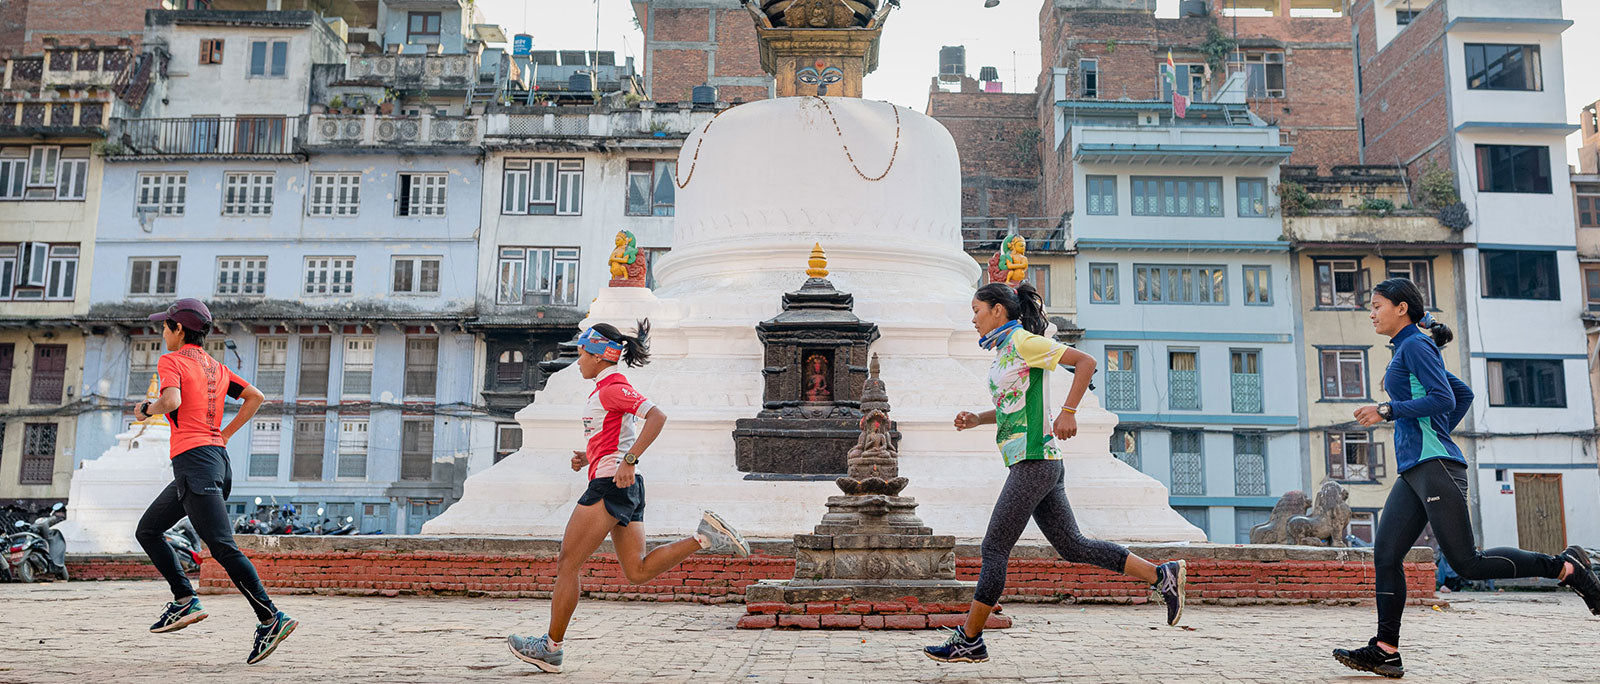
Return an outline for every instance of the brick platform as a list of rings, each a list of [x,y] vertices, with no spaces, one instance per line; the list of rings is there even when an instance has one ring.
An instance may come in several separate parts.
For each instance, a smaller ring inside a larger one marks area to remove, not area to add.
[[[66,559],[69,576],[73,581],[86,580],[107,580],[160,579],[160,574],[144,554],[69,554]]]

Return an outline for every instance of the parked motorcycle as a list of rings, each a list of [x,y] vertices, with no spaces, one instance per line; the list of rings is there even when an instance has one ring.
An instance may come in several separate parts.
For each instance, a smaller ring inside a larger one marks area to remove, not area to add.
[[[33,532],[29,523],[23,520],[19,520],[14,523],[7,555],[11,580],[30,584],[50,573],[49,544],[46,540]]]
[[[69,573],[65,562],[66,548],[64,537],[60,531],[53,527],[66,519],[65,504],[55,503],[49,513],[34,520],[32,526],[32,532],[44,542],[46,564],[43,574],[65,581],[69,580]]]
[[[339,524],[335,521],[336,526],[326,530],[323,534],[332,535],[348,535],[353,534],[356,528],[354,516],[347,516],[344,520],[343,524]]]
[[[189,519],[185,517],[163,534],[164,540],[172,550],[177,558],[181,569],[186,575],[198,573],[202,562],[202,558],[199,552],[200,548],[200,540],[197,533]]]

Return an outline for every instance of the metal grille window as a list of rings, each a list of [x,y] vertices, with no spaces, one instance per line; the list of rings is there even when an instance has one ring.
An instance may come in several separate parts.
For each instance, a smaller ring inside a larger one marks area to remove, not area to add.
[[[1117,275],[1117,264],[1096,263],[1089,264],[1091,285],[1090,303],[1118,303]]]
[[[1226,267],[1221,266],[1157,265],[1135,265],[1136,302],[1152,304],[1192,304],[1225,305],[1227,301]]]
[[[29,398],[29,403],[40,404],[56,404],[61,403],[65,385],[67,346],[56,344],[35,344],[34,349],[34,356]]]
[[[1193,350],[1169,351],[1169,408],[1175,410],[1199,410],[1201,406],[1198,378],[1198,352]]]
[[[305,274],[303,294],[310,295],[332,295],[351,294],[353,290],[353,282],[355,257],[336,257],[314,256],[305,258]]]
[[[1385,476],[1384,444],[1373,441],[1370,432],[1327,432],[1326,439],[1328,477],[1340,481],[1374,482]]]
[[[1096,176],[1092,175],[1086,177],[1087,203],[1087,213],[1091,215],[1115,215],[1117,211],[1116,188],[1116,176]]]
[[[522,431],[519,424],[497,424],[496,448],[494,461],[496,464],[522,447]]]
[[[432,479],[433,443],[433,423],[431,419],[406,420],[403,427],[401,465],[401,480],[427,481]]]
[[[665,161],[630,161],[627,176],[627,215],[640,216],[670,216],[674,215],[676,163]]]
[[[1136,362],[1136,348],[1106,348],[1106,409],[1114,411],[1135,411],[1139,410],[1138,377]]]
[[[10,403],[10,390],[14,363],[15,343],[2,343],[0,347],[0,404]]]
[[[322,479],[324,451],[325,421],[319,416],[302,416],[295,419],[295,426],[291,479],[299,481],[314,481]]]
[[[367,476],[368,434],[369,421],[363,419],[357,420],[341,420],[337,449],[336,477],[340,479],[356,479],[365,480]]]
[[[254,421],[250,445],[249,478],[277,479],[281,445],[282,427],[282,419]]]
[[[288,340],[284,338],[258,338],[257,343],[256,373],[252,383],[270,398],[283,398],[286,373]]]
[[[327,396],[330,363],[331,337],[302,337],[301,341],[297,394],[302,398],[319,398]]]
[[[1358,260],[1328,260],[1316,262],[1317,305],[1321,307],[1338,308],[1361,308],[1365,306],[1371,289],[1370,272],[1362,268]]]
[[[1260,370],[1260,350],[1232,350],[1231,355],[1231,375],[1232,411],[1236,413],[1262,413],[1264,408],[1262,376]]]
[[[1110,439],[1110,451],[1117,459],[1136,469],[1141,469],[1141,459],[1139,449],[1139,432],[1119,428],[1114,430]]]
[[[354,217],[359,212],[361,173],[314,173],[311,177],[311,200],[309,206],[309,214],[313,216]]]
[[[437,294],[439,290],[440,273],[442,257],[407,257],[394,257],[392,264],[392,291],[397,294]]]
[[[220,296],[261,296],[265,294],[265,282],[267,257],[222,257],[217,260],[216,294]]]
[[[1234,441],[1235,479],[1235,496],[1266,496],[1268,492],[1267,475],[1266,442],[1264,434],[1259,432],[1236,432],[1233,436]]]
[[[375,340],[371,337],[346,337],[344,341],[343,368],[343,393],[344,397],[361,398],[370,396],[371,392]]]
[[[1245,305],[1268,305],[1272,304],[1270,291],[1271,285],[1270,266],[1243,266]]]
[[[1268,215],[1267,180],[1263,178],[1239,178],[1237,182],[1238,204],[1238,216],[1243,217],[1264,217]]]
[[[138,177],[138,192],[136,209],[141,212],[151,212],[161,215],[180,216],[184,214],[187,186],[187,173],[140,173]]]
[[[1132,181],[1133,215],[1141,216],[1222,217],[1223,213],[1222,202],[1222,182],[1220,178],[1146,177],[1134,176]]]
[[[1363,399],[1367,397],[1367,381],[1365,365],[1365,352],[1361,350],[1323,349],[1320,353],[1321,361],[1322,399]]]
[[[1079,72],[1078,97],[1085,99],[1097,99],[1100,88],[1098,66],[1098,61],[1094,59],[1080,59],[1079,66]]]
[[[227,173],[225,177],[223,205],[222,213],[226,216],[266,216],[271,214],[273,195],[274,173]]]
[[[446,188],[449,175],[440,173],[400,173],[399,178],[399,189],[397,207],[397,216],[441,217],[445,215],[446,203]]]
[[[145,398],[151,382],[157,372],[159,358],[164,352],[164,344],[161,338],[135,337],[130,340],[129,369],[126,392],[126,397],[141,399]]]
[[[174,258],[141,258],[131,259],[129,267],[130,279],[128,293],[132,296],[161,296],[174,294],[176,290],[176,279],[179,259]]]
[[[1489,398],[1491,406],[1520,407],[1564,408],[1567,404],[1563,364],[1563,360],[1517,359],[1489,359],[1487,363],[1489,378]]]
[[[19,484],[25,485],[36,484],[48,485],[53,484],[58,426],[54,423],[25,423]]]
[[[433,337],[412,337],[407,339],[405,363],[404,393],[405,397],[424,398],[433,398],[436,392],[439,338]]]
[[[1185,495],[1205,495],[1204,468],[1201,433],[1197,431],[1175,431],[1171,434],[1171,465],[1172,479],[1171,494],[1180,496]]]

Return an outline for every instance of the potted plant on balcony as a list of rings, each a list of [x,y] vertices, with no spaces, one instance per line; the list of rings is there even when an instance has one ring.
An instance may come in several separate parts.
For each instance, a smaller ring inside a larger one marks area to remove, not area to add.
[[[343,114],[345,102],[341,96],[336,95],[330,99],[328,106],[333,114]]]
[[[382,100],[379,105],[379,113],[385,116],[392,115],[395,109],[397,97],[397,93],[392,89],[385,89]]]

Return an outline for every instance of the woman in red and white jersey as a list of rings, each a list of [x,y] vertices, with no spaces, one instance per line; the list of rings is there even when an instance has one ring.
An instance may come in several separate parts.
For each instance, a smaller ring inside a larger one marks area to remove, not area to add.
[[[582,417],[587,449],[575,452],[570,464],[575,472],[586,468],[590,485],[578,501],[566,528],[558,558],[557,578],[552,597],[550,626],[546,635],[535,638],[512,635],[507,640],[514,655],[548,672],[560,672],[563,655],[562,641],[581,592],[578,572],[609,534],[625,576],[633,584],[647,583],[700,550],[747,557],[750,549],[740,535],[717,515],[706,510],[694,536],[658,547],[645,555],[643,526],[645,503],[644,477],[635,471],[642,456],[660,433],[667,420],[665,412],[633,388],[617,364],[639,367],[649,362],[649,321],[641,320],[634,335],[625,335],[612,325],[600,323],[579,335],[580,353],[576,364],[583,378],[596,381]]]

